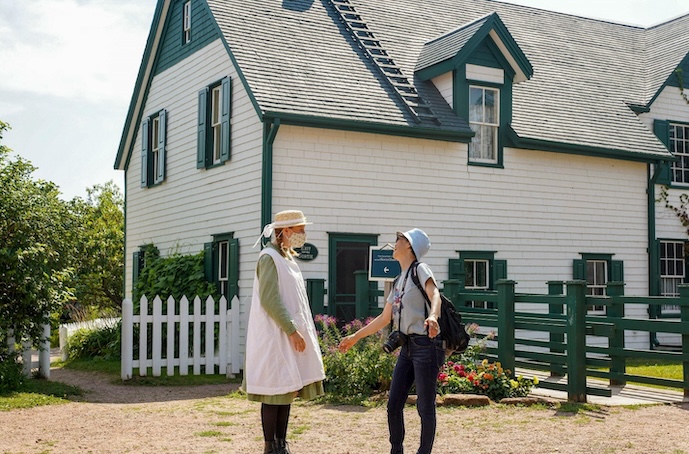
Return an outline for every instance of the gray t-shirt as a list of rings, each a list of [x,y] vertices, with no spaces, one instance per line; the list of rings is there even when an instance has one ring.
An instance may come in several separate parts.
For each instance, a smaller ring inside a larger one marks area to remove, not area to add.
[[[423,296],[411,277],[411,272],[407,273],[408,270],[403,270],[394,285],[388,297],[387,302],[392,304],[393,312],[393,322],[392,329],[395,330],[399,325],[401,333],[408,334],[418,334],[422,335],[426,334],[426,330],[424,326],[424,322],[430,310]],[[437,288],[437,284],[429,266],[424,263],[419,263],[417,270],[418,277],[422,287],[425,288],[425,283],[430,279],[432,279]],[[401,311],[401,326],[400,323],[400,309]]]

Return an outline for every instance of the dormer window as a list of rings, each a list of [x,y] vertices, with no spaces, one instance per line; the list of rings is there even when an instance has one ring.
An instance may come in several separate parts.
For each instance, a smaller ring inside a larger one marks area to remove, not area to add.
[[[183,11],[183,44],[189,43],[191,40],[191,1],[184,2]]]
[[[469,146],[469,160],[472,162],[477,162],[494,164],[498,162],[498,131],[500,123],[499,104],[499,89],[471,85],[469,99],[469,120],[471,128],[476,134]]]

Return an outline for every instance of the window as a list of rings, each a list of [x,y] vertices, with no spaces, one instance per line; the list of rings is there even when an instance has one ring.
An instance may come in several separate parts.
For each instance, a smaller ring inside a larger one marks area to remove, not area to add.
[[[165,178],[166,144],[166,120],[167,116],[165,110],[162,110],[147,118],[142,122],[141,131],[142,142],[141,163],[141,187],[149,187],[163,182]]]
[[[221,164],[230,159],[230,145],[231,139],[230,126],[231,104],[231,79],[227,77],[218,82],[207,87],[199,92],[198,115],[198,135],[197,168],[206,168]]]
[[[191,1],[184,2],[183,11],[183,44],[189,43],[191,40]]]
[[[494,164],[498,162],[498,141],[499,115],[499,93],[498,89],[478,86],[470,86],[469,105],[469,118],[471,129],[475,132],[475,136],[469,146],[469,160],[472,162],[487,163]]]
[[[239,244],[238,239],[233,238],[233,233],[213,235],[213,241],[204,245],[204,267],[207,280],[215,284],[218,294],[226,297],[229,303],[233,297],[238,295]]]
[[[587,295],[594,296],[602,296],[606,295],[606,288],[608,280],[608,265],[607,261],[601,260],[586,260],[587,291]],[[594,313],[605,313],[605,306],[601,305],[587,306],[587,311]]]
[[[669,124],[669,150],[679,159],[671,163],[672,179],[673,182],[678,183],[689,184],[689,125],[673,124]]]
[[[460,259],[449,259],[449,278],[453,280],[459,280],[464,289],[474,291],[491,291],[496,289],[495,285],[498,280],[507,278],[507,265],[505,260],[501,260],[495,259],[495,252],[489,251],[460,251],[459,255]],[[495,304],[477,300],[475,301],[467,301],[466,305],[470,307],[493,309]]]
[[[660,292],[661,296],[674,297],[679,297],[679,285],[685,282],[685,256],[684,252],[685,246],[684,242],[680,241],[660,241],[660,275],[661,287]],[[679,306],[674,306],[666,305],[662,307],[662,313],[679,313]]]
[[[607,287],[608,283],[613,281],[620,282],[624,281],[623,274],[623,262],[612,260],[612,254],[582,254],[582,260],[574,260],[574,267],[573,278],[577,280],[585,280],[587,287],[586,292],[587,296],[603,296],[607,295]],[[605,314],[605,305],[588,305],[587,310],[592,314]]]
[[[489,260],[473,260],[469,259],[464,261],[465,275],[465,289],[470,290],[490,290],[489,281]],[[468,303],[471,307],[490,308],[489,303],[482,301],[472,301]]]

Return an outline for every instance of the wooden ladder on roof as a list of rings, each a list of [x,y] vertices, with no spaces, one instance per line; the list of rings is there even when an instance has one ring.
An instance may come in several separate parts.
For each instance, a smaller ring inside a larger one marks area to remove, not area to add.
[[[407,110],[416,121],[429,120],[439,125],[440,121],[429,106],[420,96],[414,86],[389,54],[357,11],[351,0],[328,0],[337,13],[342,22],[350,32],[352,37],[372,63],[374,67],[378,69],[385,79],[399,96]]]

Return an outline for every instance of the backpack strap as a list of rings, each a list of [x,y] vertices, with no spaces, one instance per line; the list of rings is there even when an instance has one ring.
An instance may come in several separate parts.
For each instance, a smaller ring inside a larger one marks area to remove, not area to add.
[[[421,284],[418,275],[418,271],[417,269],[420,263],[421,262],[415,261],[411,266],[411,276],[413,281],[423,296],[427,304],[424,307],[424,314],[425,318],[428,318],[428,314],[431,303],[430,299],[425,290]]]

